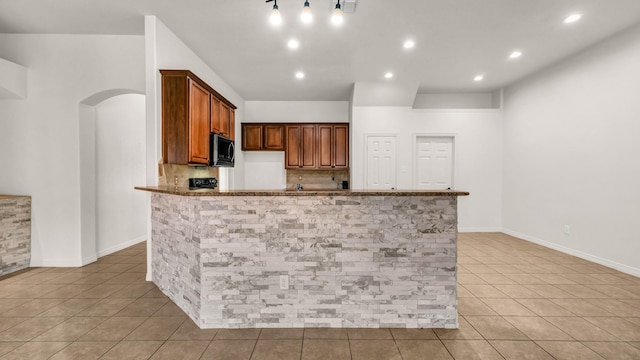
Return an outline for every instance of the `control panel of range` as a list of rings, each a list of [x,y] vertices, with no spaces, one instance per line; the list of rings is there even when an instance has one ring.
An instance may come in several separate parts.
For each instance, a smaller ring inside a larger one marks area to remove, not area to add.
[[[217,179],[215,178],[189,178],[189,189],[199,189],[203,188],[214,189],[217,185]]]

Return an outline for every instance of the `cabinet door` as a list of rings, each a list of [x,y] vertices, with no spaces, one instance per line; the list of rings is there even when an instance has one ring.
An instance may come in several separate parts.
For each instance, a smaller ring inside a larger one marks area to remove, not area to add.
[[[334,127],[331,125],[318,125],[318,168],[325,168],[331,169],[334,165],[334,145],[334,138],[333,131]]]
[[[345,169],[349,167],[349,125],[334,125],[333,136],[333,162],[332,167]]]
[[[262,125],[242,124],[242,144],[241,148],[246,151],[257,150],[262,150],[262,137],[263,139],[262,130]]]
[[[211,127],[210,132],[218,134],[220,134],[220,100],[215,97],[216,96],[211,95]]]
[[[210,93],[205,89],[190,79],[189,84],[189,163],[200,164],[208,164],[209,153],[210,107]]]
[[[301,168],[301,150],[302,130],[300,126],[286,126],[286,133],[285,168]]]
[[[229,127],[230,129],[230,107],[226,104],[222,102],[220,104],[220,134],[221,134],[225,137],[229,138],[230,136]]]
[[[301,145],[300,168],[308,168],[312,169],[317,167],[316,153],[317,141],[317,125],[301,125]]]
[[[230,108],[230,112],[229,129],[229,137],[231,140],[235,140],[235,110]]]
[[[284,151],[284,127],[281,125],[264,125],[264,138],[263,149],[265,150]]]

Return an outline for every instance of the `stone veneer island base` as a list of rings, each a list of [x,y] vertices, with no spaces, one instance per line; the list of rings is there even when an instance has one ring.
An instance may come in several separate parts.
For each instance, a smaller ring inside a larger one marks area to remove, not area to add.
[[[457,328],[456,262],[457,258],[457,197],[469,193],[454,191],[390,191],[386,192],[344,191],[295,192],[287,191],[192,191],[172,188],[137,188],[152,192],[152,281],[202,328],[330,327],[401,328]]]
[[[0,195],[0,276],[6,275],[16,271],[30,267],[31,251],[31,196],[20,196]]]

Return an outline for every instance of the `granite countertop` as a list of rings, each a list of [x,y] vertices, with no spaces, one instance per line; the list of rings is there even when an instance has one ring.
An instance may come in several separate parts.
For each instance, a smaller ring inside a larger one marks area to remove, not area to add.
[[[191,190],[186,187],[160,186],[154,186],[150,187],[135,187],[135,189],[152,192],[185,196],[295,196],[394,196],[467,196],[470,192],[451,190],[337,190],[303,190],[299,191],[293,190],[233,190],[225,191],[206,189]]]
[[[31,197],[29,196],[13,195],[1,195],[0,193],[0,200],[5,199],[18,198]]]

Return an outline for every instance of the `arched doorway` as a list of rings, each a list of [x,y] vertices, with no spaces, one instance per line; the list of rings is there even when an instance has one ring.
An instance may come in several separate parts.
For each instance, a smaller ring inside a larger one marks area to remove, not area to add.
[[[82,101],[79,106],[79,119],[81,226],[81,256],[83,265],[96,261],[98,257],[103,256],[144,240],[146,236],[146,216],[144,195],[134,191],[133,186],[145,183],[145,98],[140,92],[126,89],[117,89],[98,93]]]

